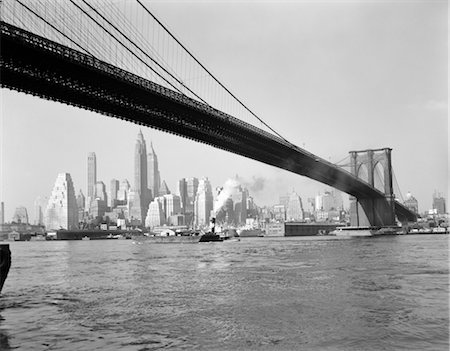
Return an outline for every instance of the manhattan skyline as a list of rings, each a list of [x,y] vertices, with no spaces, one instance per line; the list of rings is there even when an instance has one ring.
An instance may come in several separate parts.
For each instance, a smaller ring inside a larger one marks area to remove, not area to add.
[[[448,200],[447,37],[447,4],[442,1],[377,3],[364,1],[350,2],[333,1],[313,3],[298,1],[278,4],[253,2],[227,4],[219,2],[199,3],[153,3],[149,5],[158,17],[236,94],[261,115],[265,121],[291,142],[331,162],[336,162],[346,157],[351,150],[385,147],[393,147],[393,166],[403,199],[408,191],[418,199],[420,213],[431,207],[433,191],[441,192]],[[49,196],[57,173],[67,172],[72,175],[76,193],[87,188],[86,154],[93,151],[97,154],[97,179],[109,184],[111,178],[133,180],[134,142],[137,130],[141,128],[146,140],[152,142],[158,155],[161,181],[165,180],[173,193],[177,181],[184,177],[208,177],[215,187],[237,174],[245,179],[264,179],[265,188],[258,194],[254,193],[255,201],[259,206],[277,203],[279,195],[295,190],[305,199],[325,189],[324,185],[270,166],[178,137],[57,103],[2,89],[1,134],[1,164],[0,197],[5,203],[5,219],[9,221],[16,207],[25,206],[32,214],[33,202],[39,196]]]

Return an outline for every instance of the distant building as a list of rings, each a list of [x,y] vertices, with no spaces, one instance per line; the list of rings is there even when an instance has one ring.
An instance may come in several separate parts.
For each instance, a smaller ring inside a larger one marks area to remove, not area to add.
[[[294,190],[290,195],[288,205],[286,211],[286,220],[289,221],[303,221],[304,218],[302,202],[300,197]]]
[[[171,193],[165,181],[163,181],[159,189],[159,193],[158,193],[159,195],[157,196],[162,196],[167,195]]]
[[[102,198],[97,197],[96,199],[91,202],[91,208],[90,213],[93,218],[102,217],[105,215],[107,209],[107,205],[106,201],[101,199]]]
[[[273,206],[273,212],[274,218],[276,221],[280,221],[282,222],[286,221],[286,209],[285,205],[281,204],[279,204]]]
[[[408,192],[406,196],[406,200],[404,202],[405,207],[406,207],[411,211],[417,214],[419,213],[418,205],[418,201],[417,200],[412,194]]]
[[[135,158],[134,181],[132,191],[134,192],[133,199],[128,199],[130,214],[137,224],[140,220],[140,224],[143,225],[145,221],[145,215],[147,212],[150,201],[152,196],[151,192],[148,188],[148,181],[147,154],[146,143],[143,136],[142,131],[139,131],[135,147]],[[131,196],[131,191],[129,195]]]
[[[185,223],[188,225],[192,225],[193,221],[194,213],[194,204],[199,182],[197,178],[192,177],[190,178],[183,178],[178,181],[176,193],[180,196],[181,204],[181,211],[185,216]]]
[[[161,185],[158,158],[153,148],[153,144],[151,142],[150,147],[150,151],[147,155],[147,169],[148,183],[148,187],[150,190],[152,199],[159,196],[159,193]]]
[[[152,228],[160,226],[166,224],[166,215],[164,211],[164,198],[160,197],[156,197],[158,198],[154,198],[152,202],[150,203],[149,207],[145,221],[145,226],[149,228]]]
[[[0,202],[0,225],[3,225],[5,223],[4,218],[4,212],[5,214],[4,206],[4,202]]]
[[[231,197],[233,201],[234,207],[234,221],[235,225],[241,225],[245,224],[247,217],[247,199],[248,191],[239,185],[232,194]]]
[[[92,201],[95,197],[96,196],[95,191],[95,187],[97,180],[96,165],[96,156],[95,152],[90,152],[88,155],[88,161],[87,165],[88,169],[88,173],[87,186],[88,184],[87,193],[87,200],[86,207],[87,211],[89,211],[90,201]]]
[[[105,184],[101,181],[97,181],[99,182],[96,182],[95,191],[95,199],[99,199],[106,203],[107,205],[107,197],[106,188]]]
[[[16,208],[12,221],[14,223],[20,223],[29,224],[29,219],[27,209],[23,206],[21,206]]]
[[[34,204],[34,224],[36,225],[43,226],[44,224],[44,214],[48,200],[48,197],[39,196],[35,199]]]
[[[118,197],[119,187],[119,181],[116,179],[112,179],[110,182],[110,189],[108,199],[108,205],[110,208],[114,208],[116,206]]]
[[[78,211],[72,179],[69,173],[59,173],[57,178],[47,205],[44,220],[47,230],[68,229],[78,229]]]
[[[433,210],[436,210],[436,213],[439,214],[445,214],[446,212],[446,207],[445,198],[439,193],[435,192],[433,196],[433,202],[432,206]]]
[[[200,179],[194,205],[194,213],[195,225],[197,228],[202,227],[208,227],[212,210],[213,212],[213,198],[212,187],[207,177]]]
[[[163,196],[162,195],[164,202],[164,209],[166,222],[170,225],[172,225],[169,220],[171,216],[181,214],[181,201],[179,196],[177,195],[171,194],[167,194]]]
[[[130,185],[127,179],[121,180],[117,196],[118,201],[122,202],[122,204],[123,204],[127,203],[128,199],[128,194],[130,190]]]

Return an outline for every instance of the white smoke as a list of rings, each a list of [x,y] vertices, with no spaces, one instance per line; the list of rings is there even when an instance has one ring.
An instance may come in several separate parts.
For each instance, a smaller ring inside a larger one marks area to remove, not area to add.
[[[216,215],[225,204],[228,198],[234,194],[237,190],[239,188],[240,184],[236,179],[228,179],[224,184],[222,189],[218,195],[214,205],[214,214]]]

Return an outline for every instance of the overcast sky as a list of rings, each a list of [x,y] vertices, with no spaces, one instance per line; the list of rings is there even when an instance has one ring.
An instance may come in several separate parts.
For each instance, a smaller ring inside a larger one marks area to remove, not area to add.
[[[438,190],[448,199],[448,80],[447,31],[448,13],[446,1],[335,1],[240,2],[196,1],[145,1],[147,5],[200,59],[215,74],[241,99],[290,142],[332,162],[345,158],[350,150],[387,147],[393,148],[393,167],[403,198],[409,190],[418,200],[421,212],[431,208],[433,191]],[[98,179],[104,181],[108,188],[111,178],[133,180],[134,148],[139,126],[54,102],[50,102],[24,94],[1,89],[1,166],[0,197],[6,208],[5,220],[10,221],[17,206],[26,206],[32,221],[34,217],[33,202],[37,196],[49,196],[58,173],[68,171],[72,176],[77,194],[80,188],[86,195],[87,179],[87,154],[93,150],[97,155]],[[246,179],[265,178],[264,190],[253,194],[258,205],[275,204],[280,194],[295,189],[305,201],[328,187],[303,177],[232,154],[148,128],[141,128],[148,145],[152,142],[159,159],[160,174],[173,192],[177,180],[183,177],[209,177],[213,186],[218,186],[237,174]]]

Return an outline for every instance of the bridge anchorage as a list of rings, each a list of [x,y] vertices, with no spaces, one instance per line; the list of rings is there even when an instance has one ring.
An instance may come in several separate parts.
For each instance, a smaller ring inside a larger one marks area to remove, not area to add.
[[[357,178],[365,181],[372,187],[378,190],[384,196],[374,197],[350,197],[350,222],[352,226],[364,227],[362,226],[382,227],[397,226],[397,220],[403,223],[415,220],[414,216],[403,211],[396,204],[393,186],[393,175],[391,154],[392,148],[382,148],[380,149],[371,149],[359,151],[350,151],[350,161],[351,173]]]

